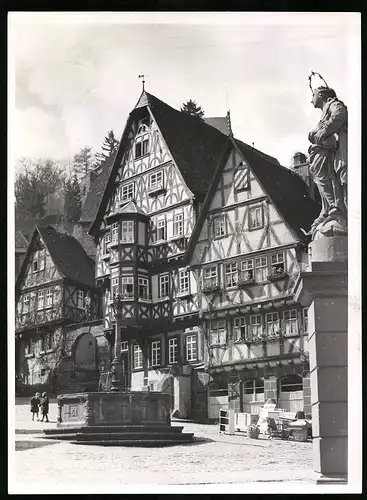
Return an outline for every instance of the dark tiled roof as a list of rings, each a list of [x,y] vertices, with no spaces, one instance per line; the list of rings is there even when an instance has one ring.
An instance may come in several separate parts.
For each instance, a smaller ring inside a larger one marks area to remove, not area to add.
[[[132,200],[125,205],[119,208],[118,213],[121,214],[139,214],[144,216],[148,216],[147,215],[141,208],[137,206],[135,200]]]
[[[28,247],[28,242],[26,238],[24,236],[22,232],[18,230],[15,235],[15,248],[18,249],[23,249]]]
[[[112,169],[113,161],[105,164],[102,170],[92,182],[90,186],[84,203],[82,209],[82,213],[80,221],[82,223],[92,223],[95,218],[104,192]]]
[[[21,231],[24,236],[30,240],[34,231],[35,227],[38,225],[52,225],[56,226],[59,224],[62,217],[60,214],[51,214],[53,215],[48,215],[43,218],[28,218],[24,219],[18,218],[15,219],[15,231]]]
[[[301,230],[309,231],[312,223],[320,212],[320,205],[309,196],[306,185],[298,175],[291,170],[282,166],[276,161],[270,157],[247,145],[241,141],[235,140],[236,143],[249,166],[271,199],[283,218],[296,233],[303,239],[304,235]]]
[[[64,276],[74,281],[91,287],[95,287],[95,280],[94,261],[88,256],[80,243],[73,237],[65,233],[58,232],[50,226],[42,226],[38,225],[37,229],[47,248],[55,265]]]
[[[228,137],[214,127],[209,125],[197,118],[174,109],[151,94],[146,93],[150,108],[171,153],[189,189],[201,200],[205,197],[211,183],[217,165],[220,159],[227,141]]]

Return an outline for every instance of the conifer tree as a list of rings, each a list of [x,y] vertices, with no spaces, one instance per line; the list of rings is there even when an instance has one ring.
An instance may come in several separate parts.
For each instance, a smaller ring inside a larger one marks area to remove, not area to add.
[[[196,102],[190,99],[182,105],[181,110],[181,112],[194,116],[200,119],[201,120],[203,120],[204,114],[204,112],[200,105],[199,107]]]

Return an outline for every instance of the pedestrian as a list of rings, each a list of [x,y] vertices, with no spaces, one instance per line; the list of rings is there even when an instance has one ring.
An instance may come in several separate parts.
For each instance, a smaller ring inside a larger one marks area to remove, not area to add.
[[[39,420],[39,411],[40,397],[40,393],[38,392],[36,392],[34,396],[31,398],[30,403],[30,410],[32,414],[32,421],[34,421],[34,418],[36,414],[37,420],[38,422]]]
[[[42,417],[41,421],[43,422],[46,417],[46,422],[49,422],[48,416],[49,408],[49,399],[46,392],[45,391],[42,395],[42,399],[41,399],[39,407],[40,407],[42,415]]]

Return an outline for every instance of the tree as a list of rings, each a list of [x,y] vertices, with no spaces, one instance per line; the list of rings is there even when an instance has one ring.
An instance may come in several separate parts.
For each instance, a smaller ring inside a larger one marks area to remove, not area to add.
[[[25,218],[41,218],[48,214],[48,202],[49,196],[58,192],[62,187],[65,176],[56,161],[49,159],[41,159],[34,162],[29,159],[24,158],[20,160],[20,172],[16,175],[15,184],[16,211],[18,216]]]
[[[98,152],[95,156],[99,167],[106,160],[110,158],[115,156],[119,143],[115,136],[114,131],[111,129],[105,137],[102,146],[102,152]]]
[[[81,216],[82,203],[80,186],[76,175],[74,174],[73,178],[69,178],[65,181],[64,188],[64,209],[66,222],[73,224],[78,222]]]
[[[199,106],[198,106],[196,102],[190,99],[182,105],[181,110],[182,113],[188,114],[192,116],[195,116],[201,120],[203,120],[204,114],[204,113],[203,109]]]
[[[94,159],[92,152],[91,153],[92,148],[87,146],[83,147],[85,148],[81,148],[79,152],[74,155],[73,164],[73,168],[75,173],[80,177],[86,177],[90,171],[93,167]]]

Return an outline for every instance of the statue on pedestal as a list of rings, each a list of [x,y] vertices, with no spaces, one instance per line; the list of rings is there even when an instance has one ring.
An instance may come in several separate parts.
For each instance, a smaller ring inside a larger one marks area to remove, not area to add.
[[[312,93],[312,103],[314,107],[322,110],[321,118],[317,126],[309,132],[308,139],[311,144],[309,148],[310,172],[318,188],[322,202],[322,209],[320,214],[313,223],[309,234],[313,240],[323,237],[345,235],[347,234],[347,131],[348,111],[343,102],[338,99],[334,90],[328,87],[324,79],[317,73],[312,72],[309,78],[309,83]],[[317,76],[321,78],[325,85],[312,89],[312,77]]]

